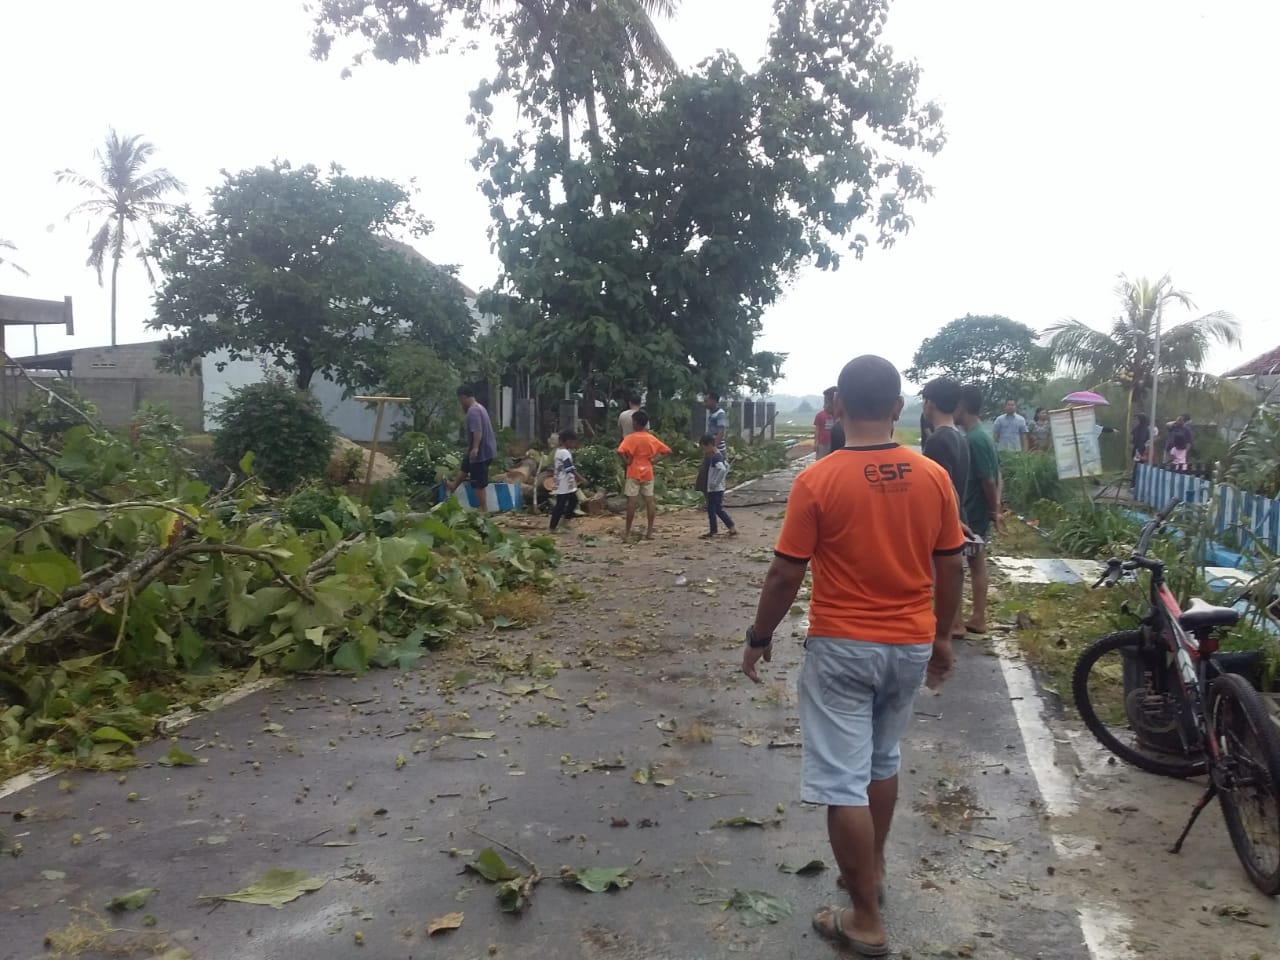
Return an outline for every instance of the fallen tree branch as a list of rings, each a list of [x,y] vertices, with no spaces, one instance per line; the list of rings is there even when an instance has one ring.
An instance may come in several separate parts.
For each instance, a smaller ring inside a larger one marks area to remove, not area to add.
[[[363,539],[364,533],[356,536],[340,541],[314,561],[309,566],[305,581],[308,585],[312,583],[331,566],[338,555]]]
[[[190,543],[182,546],[177,552],[182,557],[205,553],[218,553],[232,555],[246,556],[266,563],[281,582],[303,599],[311,603],[317,603],[315,596],[305,587],[280,568],[277,557],[269,551],[235,544],[217,543]]]
[[[94,603],[84,604],[85,597],[77,596],[65,600],[34,619],[19,631],[8,637],[0,637],[0,655],[25,644],[43,632],[61,630],[90,619],[98,605]],[[114,594],[144,571],[165,557],[166,548],[153,547],[134,559],[112,576],[105,580],[92,592],[104,597]]]

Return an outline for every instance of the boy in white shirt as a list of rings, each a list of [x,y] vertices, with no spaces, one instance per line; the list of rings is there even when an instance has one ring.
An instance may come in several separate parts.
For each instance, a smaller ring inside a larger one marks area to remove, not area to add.
[[[555,500],[550,521],[550,529],[555,532],[563,519],[566,530],[576,511],[578,488],[572,450],[577,447],[577,436],[574,430],[562,430],[559,435],[559,446],[554,455]]]

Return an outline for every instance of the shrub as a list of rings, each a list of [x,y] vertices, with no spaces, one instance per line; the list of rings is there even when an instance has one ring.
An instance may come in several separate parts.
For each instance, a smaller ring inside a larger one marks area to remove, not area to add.
[[[607,492],[620,491],[623,473],[622,461],[616,451],[616,443],[608,442],[584,446],[574,453],[574,462],[580,484],[590,489]]]
[[[344,514],[338,498],[332,491],[317,486],[306,486],[289,496],[282,504],[282,514],[286,522],[298,530],[320,530],[325,528],[321,517],[327,517],[340,527],[344,526]]]
[[[238,465],[246,454],[253,453],[253,471],[268,488],[286,490],[306,480],[323,476],[329,465],[333,443],[333,430],[322,415],[318,402],[309,391],[300,391],[282,378],[271,378],[264,381],[235,389],[215,410],[219,426],[214,442],[214,453],[220,461],[229,466]]]
[[[457,473],[461,464],[461,453],[455,444],[445,441],[418,437],[405,442],[409,444],[398,460],[398,478],[410,486],[423,487],[434,487],[439,481]]]
[[[1041,453],[1017,453],[1010,451],[1001,451],[1000,462],[1004,483],[1004,502],[1021,514],[1027,513],[1033,505],[1042,500],[1059,501],[1064,497],[1063,486],[1057,475],[1056,461],[1052,455]]]
[[[1119,508],[1095,504],[1087,499],[1076,499],[1063,504],[1043,500],[1035,505],[1035,513],[1051,526],[1050,536],[1055,545],[1069,556],[1090,559],[1100,559],[1112,556],[1126,556],[1138,539],[1142,524]]]

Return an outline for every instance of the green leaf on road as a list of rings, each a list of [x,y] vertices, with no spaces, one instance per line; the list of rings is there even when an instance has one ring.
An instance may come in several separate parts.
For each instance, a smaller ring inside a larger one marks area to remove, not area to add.
[[[634,882],[634,878],[627,875],[628,867],[612,868],[595,867],[572,871],[562,874],[563,879],[567,882],[576,884],[589,892],[597,893],[604,892],[612,888],[625,889]]]
[[[278,909],[308,893],[321,889],[328,881],[323,878],[308,876],[305,872],[273,868],[266,871],[258,881],[236,892],[223,895],[205,895],[200,898],[269,906]]]
[[[156,888],[139,888],[129,893],[112,898],[106,905],[107,909],[114,912],[123,912],[141,909],[145,906],[150,895],[156,892]]]
[[[519,871],[508,865],[494,849],[486,848],[478,854],[475,860],[467,865],[467,869],[480,875],[490,882],[508,881],[518,879],[521,875]]]
[[[168,767],[193,766],[200,765],[206,761],[199,760],[174,745],[168,753],[157,761],[160,765]]]
[[[735,890],[724,908],[738,910],[743,925],[749,927],[775,923],[790,916],[793,910],[787,902],[761,891],[751,891]]]
[[[490,740],[495,738],[495,733],[487,731],[465,731],[452,734],[455,737],[464,739],[481,740]]]

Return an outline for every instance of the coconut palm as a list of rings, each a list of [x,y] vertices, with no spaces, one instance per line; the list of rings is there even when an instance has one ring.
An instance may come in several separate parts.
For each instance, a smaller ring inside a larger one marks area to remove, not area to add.
[[[1154,338],[1156,317],[1168,306],[1180,306],[1192,311],[1196,308],[1188,293],[1174,288],[1168,274],[1153,283],[1143,278],[1133,279],[1120,275],[1115,290],[1123,311],[1112,323],[1110,332],[1103,332],[1069,317],[1047,329],[1052,356],[1064,372],[1085,378],[1090,386],[1114,384],[1126,390],[1130,417],[1134,408],[1141,406],[1154,382]],[[1211,379],[1201,371],[1213,344],[1240,345],[1240,326],[1232,315],[1223,311],[1216,311],[1171,325],[1162,320],[1158,376],[1185,384]]]
[[[16,263],[0,255],[0,266],[7,266],[26,276],[28,274],[26,270]],[[15,251],[17,248],[12,242],[4,239],[0,239],[0,250],[4,250]]]
[[[90,252],[86,264],[94,268],[101,286],[103,281],[103,270],[108,256],[111,261],[110,328],[112,345],[117,344],[117,301],[119,269],[126,247],[136,248],[152,283],[155,277],[143,242],[151,224],[157,217],[175,210],[174,205],[163,200],[167,195],[185,190],[184,185],[165,168],[144,169],[155,151],[154,145],[137,135],[122,137],[112,128],[102,149],[95,152],[99,168],[99,180],[87,177],[68,169],[57,171],[57,182],[71,184],[90,193],[90,198],[77,205],[67,215],[67,220],[80,215],[88,215],[100,223],[90,242]]]

